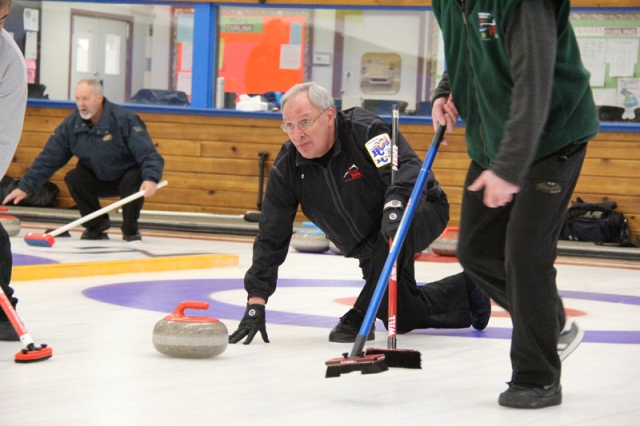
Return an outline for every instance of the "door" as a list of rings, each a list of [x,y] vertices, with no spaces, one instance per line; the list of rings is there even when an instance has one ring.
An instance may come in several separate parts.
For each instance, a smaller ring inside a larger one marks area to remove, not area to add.
[[[130,32],[131,28],[130,21],[125,17],[121,19],[99,16],[87,16],[72,13],[72,26],[71,59],[69,94],[70,99],[75,99],[75,86],[78,81],[87,78],[96,78],[102,83],[105,97],[114,103],[122,103],[130,99],[131,66],[130,68],[131,53]]]

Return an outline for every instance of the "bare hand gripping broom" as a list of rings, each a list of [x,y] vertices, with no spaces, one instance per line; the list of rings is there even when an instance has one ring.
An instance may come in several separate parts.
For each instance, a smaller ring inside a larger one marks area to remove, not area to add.
[[[434,136],[410,197],[404,214],[391,247],[360,329],[350,354],[344,353],[342,357],[329,360],[325,362],[327,366],[326,377],[338,377],[343,373],[348,373],[354,371],[360,371],[364,374],[371,374],[386,371],[388,367],[383,354],[375,354],[365,355],[363,349],[370,329],[373,323],[393,267],[405,238],[432,165],[446,128],[440,124]]]

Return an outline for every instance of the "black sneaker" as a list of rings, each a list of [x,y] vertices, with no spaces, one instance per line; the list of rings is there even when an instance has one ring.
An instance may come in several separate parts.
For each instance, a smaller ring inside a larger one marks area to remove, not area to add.
[[[562,404],[562,393],[560,384],[549,386],[518,385],[508,382],[509,388],[504,392],[500,394],[498,401],[499,405],[514,408],[531,408],[529,409],[541,408],[558,405]]]
[[[488,324],[491,314],[491,299],[477,286],[474,291],[469,295],[469,299],[471,310],[471,324],[474,329],[479,330],[484,330]]]
[[[20,337],[11,323],[8,319],[0,321],[0,341],[20,341]]]
[[[130,235],[124,234],[123,235],[123,240],[127,242],[131,242],[140,241],[142,240],[141,235],[138,233]]]
[[[339,343],[351,343],[355,342],[356,337],[358,334],[365,316],[363,312],[355,308],[351,308],[345,315],[341,317],[339,322],[334,329],[330,331],[329,340],[330,342]],[[372,325],[370,332],[366,339],[369,341],[375,339],[375,325]]]
[[[85,229],[81,236],[80,240],[108,240],[109,238],[105,231],[111,227],[110,223],[105,223],[100,225]]]
[[[102,232],[96,233],[89,230],[85,230],[82,234],[80,238],[82,240],[109,240],[109,238],[106,232]]]

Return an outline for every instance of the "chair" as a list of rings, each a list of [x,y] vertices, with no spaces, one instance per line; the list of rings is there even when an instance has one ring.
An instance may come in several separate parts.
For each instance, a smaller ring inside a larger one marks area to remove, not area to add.
[[[604,105],[597,107],[598,111],[598,117],[600,121],[616,122],[620,122],[625,121],[622,117],[624,112],[624,108],[615,106]]]
[[[46,89],[46,85],[34,83],[29,83],[28,86],[28,98],[44,99],[48,99],[49,97],[48,95],[44,93]]]
[[[189,106],[190,102],[186,93],[181,91],[150,89],[141,89],[131,98],[130,103],[143,104],[165,105],[172,106]]]
[[[376,114],[377,115],[391,115],[392,107],[394,104],[398,104],[398,109],[400,114],[404,114],[407,107],[408,103],[404,101],[392,100],[387,100],[365,99],[363,104],[363,108]]]

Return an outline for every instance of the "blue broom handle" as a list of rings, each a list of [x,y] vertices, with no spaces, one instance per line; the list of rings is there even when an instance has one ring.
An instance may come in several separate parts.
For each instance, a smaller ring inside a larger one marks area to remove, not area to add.
[[[410,224],[418,204],[419,200],[433,163],[446,128],[445,126],[439,125],[434,136],[426,157],[421,168],[403,216],[401,220],[387,258],[366,313],[358,335],[349,357],[357,357],[361,356],[368,335],[374,320],[389,279],[392,268],[396,260],[409,228]]]

